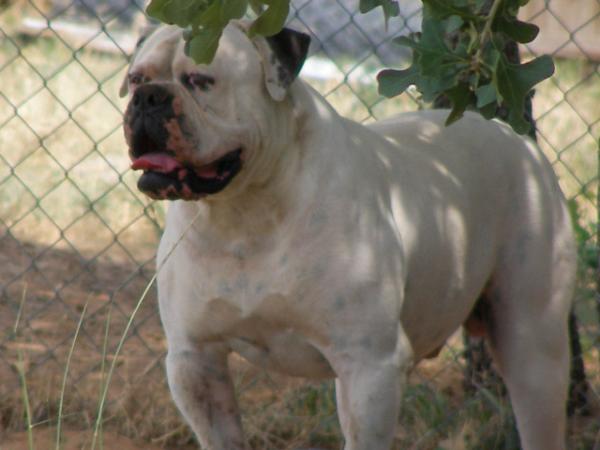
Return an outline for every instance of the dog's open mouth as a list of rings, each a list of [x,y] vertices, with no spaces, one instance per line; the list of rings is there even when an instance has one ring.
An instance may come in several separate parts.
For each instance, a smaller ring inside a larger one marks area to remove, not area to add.
[[[210,194],[216,193],[224,189],[242,168],[241,149],[236,149],[208,164],[198,167],[183,164],[177,160],[171,152],[156,152],[146,153],[134,159],[131,166],[132,170],[144,170],[138,181],[138,188],[147,195],[155,199],[173,199],[196,200]]]

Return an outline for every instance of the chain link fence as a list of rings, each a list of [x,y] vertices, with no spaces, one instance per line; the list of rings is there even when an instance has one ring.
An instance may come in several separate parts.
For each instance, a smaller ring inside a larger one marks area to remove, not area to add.
[[[154,272],[153,259],[163,221],[165,204],[151,202],[136,190],[121,129],[125,101],[117,96],[138,29],[144,22],[141,3],[119,0],[0,0],[0,303],[0,448],[19,448],[19,432],[29,420],[40,435],[57,423],[58,407],[61,403],[66,428],[91,431],[111,363],[116,362],[105,415],[104,448],[117,448],[109,433],[114,431],[146,442],[141,448],[184,448],[193,441],[173,406],[163,378],[165,346],[152,291],[130,325],[123,350],[115,361],[115,353],[137,302]],[[600,398],[599,301],[597,294],[598,140],[600,133],[600,0],[580,0],[575,8],[568,0],[533,1],[524,8],[522,18],[539,24],[543,30],[532,46],[522,48],[523,58],[545,52],[556,56],[557,74],[537,88],[533,106],[540,144],[556,170],[571,206],[577,233],[581,260],[576,309],[592,403]],[[409,56],[390,41],[396,35],[419,30],[421,2],[401,0],[401,17],[392,20],[385,32],[381,13],[358,14],[356,0],[295,0],[291,25],[313,35],[312,55],[304,70],[305,77],[345,115],[361,122],[386,117],[396,112],[424,107],[415,91],[389,101],[378,96],[374,79],[378,69],[405,64]],[[460,338],[453,338],[437,360],[427,361],[413,375],[406,395],[403,425],[397,441],[410,449],[517,448],[509,411],[501,392],[462,389],[464,357]],[[286,448],[314,444],[329,448],[340,448],[331,383],[310,384],[266,374],[234,357],[231,362],[245,415],[244,424],[255,448]],[[589,449],[597,442],[597,417],[578,418],[571,428],[570,448]],[[51,448],[42,443],[35,448]]]

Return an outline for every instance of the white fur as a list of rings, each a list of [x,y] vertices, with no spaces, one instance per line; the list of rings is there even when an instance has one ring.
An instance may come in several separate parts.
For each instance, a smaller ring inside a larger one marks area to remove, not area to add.
[[[444,128],[445,112],[425,111],[404,114],[366,127],[341,118],[322,97],[298,79],[283,101],[275,101],[266,93],[259,51],[236,26],[228,27],[213,65],[197,68],[183,55],[181,46],[165,45],[167,57],[156,48],[172,34],[155,35],[135,60],[133,70],[143,70],[150,65],[168,66],[173,84],[182,70],[207,70],[216,80],[214,92],[186,95],[186,112],[197,133],[197,159],[199,163],[237,142],[243,147],[246,160],[242,171],[225,190],[198,202],[176,201],[171,205],[158,255],[160,312],[168,340],[168,376],[174,399],[206,450],[246,450],[226,358],[232,350],[262,367],[304,377],[336,377],[338,408],[347,450],[388,450],[392,445],[406,371],[437,348],[464,322],[484,289],[491,308],[488,337],[496,361],[511,394],[524,450],[565,450],[565,405],[568,376],[567,320],[576,263],[571,226],[563,198],[550,166],[534,144],[515,135],[508,127],[468,113],[458,123]],[[187,234],[183,232],[196,215],[200,215]]]

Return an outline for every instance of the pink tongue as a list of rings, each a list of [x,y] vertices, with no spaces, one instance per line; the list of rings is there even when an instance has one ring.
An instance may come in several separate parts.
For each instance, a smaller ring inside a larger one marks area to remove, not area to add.
[[[183,167],[175,158],[165,153],[150,153],[142,156],[133,161],[131,168],[134,170],[147,170],[156,171],[164,173],[169,173],[175,170]]]

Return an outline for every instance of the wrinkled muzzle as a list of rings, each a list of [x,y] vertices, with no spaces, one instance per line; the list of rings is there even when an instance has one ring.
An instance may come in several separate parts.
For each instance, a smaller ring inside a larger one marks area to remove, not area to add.
[[[215,160],[202,165],[192,162],[197,160],[197,140],[194,133],[189,132],[183,106],[183,101],[174,91],[173,87],[165,84],[149,83],[138,87],[133,94],[125,114],[124,128],[133,170],[142,170],[143,174],[139,177],[138,188],[153,199],[173,199],[196,200],[224,189],[242,168],[241,149],[234,149]],[[195,132],[201,133],[202,129]]]

